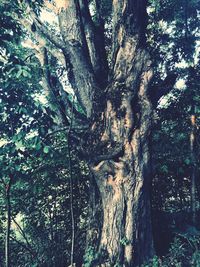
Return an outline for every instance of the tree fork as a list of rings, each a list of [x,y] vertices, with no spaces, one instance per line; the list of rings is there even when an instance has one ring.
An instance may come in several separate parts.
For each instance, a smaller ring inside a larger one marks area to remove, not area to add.
[[[98,54],[101,50],[96,45],[93,33],[96,29],[92,27],[87,1],[79,1],[69,0],[67,1],[56,1],[58,12],[60,31],[65,48],[63,51],[68,55],[73,72],[74,82],[73,86],[77,99],[84,109],[91,128],[84,137],[82,146],[87,155],[89,155],[88,164],[93,174],[95,189],[99,194],[98,208],[102,203],[103,223],[102,229],[93,227],[96,240],[100,242],[95,248],[100,257],[94,261],[92,266],[113,266],[118,263],[125,266],[139,265],[153,256],[149,191],[150,176],[149,171],[149,137],[151,130],[152,105],[147,95],[148,88],[153,74],[150,57],[145,47],[145,35],[147,19],[146,0],[125,0],[113,1],[112,28],[112,43],[111,54],[112,64],[109,74],[109,80],[106,87],[102,86],[96,76],[101,67],[94,64],[103,64],[98,60],[102,56]],[[115,153],[116,147],[120,147],[119,153]],[[98,151],[98,156],[95,160],[96,151]],[[50,40],[49,34],[45,35]],[[91,242],[87,242],[89,247]],[[102,94],[104,97],[102,102]]]

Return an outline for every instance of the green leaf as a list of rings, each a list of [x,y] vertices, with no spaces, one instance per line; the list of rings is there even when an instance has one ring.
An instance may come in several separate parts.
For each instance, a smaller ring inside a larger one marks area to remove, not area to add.
[[[186,158],[184,161],[186,165],[190,165],[191,161],[189,158]]]
[[[45,154],[49,153],[49,147],[47,146],[46,145],[43,149],[43,151]]]
[[[168,171],[168,166],[166,165],[162,165],[164,166],[160,166],[162,167],[160,168],[162,173],[166,173],[167,175]]]
[[[16,78],[18,78],[22,75],[23,71],[24,70],[20,69],[19,70],[16,75]]]
[[[24,71],[23,69],[22,74],[24,77],[28,77],[29,75],[29,74],[25,69]]]
[[[37,143],[35,147],[35,148],[37,151],[41,149],[41,143]]]
[[[22,141],[18,141],[15,143],[16,149],[21,149],[23,146],[23,142]]]
[[[20,165],[16,165],[15,167],[16,171],[20,171],[21,168]]]

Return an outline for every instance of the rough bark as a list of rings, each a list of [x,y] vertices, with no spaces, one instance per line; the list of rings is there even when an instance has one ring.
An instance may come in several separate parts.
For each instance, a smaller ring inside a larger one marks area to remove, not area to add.
[[[141,18],[133,17],[135,13],[135,5],[137,6],[137,13],[140,5],[138,1],[133,6],[131,1],[120,1],[114,6],[113,47],[113,55],[112,82],[108,85],[105,97],[105,108],[95,121],[91,130],[91,137],[88,154],[93,155],[90,166],[94,176],[101,196],[103,211],[103,226],[100,234],[101,238],[99,246],[99,261],[106,266],[114,266],[116,263],[125,266],[139,265],[153,256],[153,250],[149,194],[149,186],[150,180],[149,163],[150,159],[149,152],[149,136],[151,129],[151,122],[152,106],[148,98],[147,93],[152,76],[151,62],[148,53],[143,46],[144,39],[143,30],[139,31],[136,25],[142,28],[145,23]],[[98,261],[92,265],[98,266]]]
[[[77,97],[79,101],[84,109],[86,113],[88,118],[90,118],[92,114],[93,108],[94,93],[96,89],[97,85],[92,65],[83,25],[80,8],[79,1],[70,0],[66,1],[66,5],[60,9],[59,16],[59,23],[61,32],[64,42],[66,46],[64,51],[68,54],[68,58],[71,63],[73,67],[74,81],[74,89]]]
[[[103,213],[102,226],[96,222],[100,219],[91,220],[91,227],[88,237],[88,246],[93,246],[100,257],[96,257],[91,266],[114,266],[118,264],[125,266],[139,265],[153,256],[153,252],[149,192],[150,177],[149,168],[149,137],[151,130],[151,124],[152,106],[147,93],[150,82],[153,74],[150,57],[145,47],[145,34],[147,18],[146,7],[146,0],[113,0],[112,58],[112,66],[108,74],[107,63],[105,59],[105,48],[102,61],[102,49],[97,42],[97,33],[90,17],[87,0],[65,0],[55,2],[59,19],[60,31],[65,45],[62,49],[65,55],[66,61],[70,62],[71,70],[73,77],[73,87],[77,98],[86,112],[91,127],[83,139],[82,145],[85,155],[94,178],[93,185],[93,190],[99,194],[92,197],[93,207],[91,214],[96,218],[101,205]],[[93,201],[97,198],[97,206]],[[47,33],[47,39],[51,39]]]
[[[112,78],[106,89],[104,97],[104,103],[101,103],[101,107],[92,105],[96,115],[92,122],[91,133],[85,145],[85,150],[88,154],[90,167],[100,194],[103,212],[103,225],[101,231],[95,236],[100,237],[98,252],[99,257],[93,262],[93,266],[103,265],[112,266],[119,264],[126,266],[133,266],[133,264],[139,264],[152,257],[153,253],[149,197],[148,191],[150,179],[149,168],[149,160],[148,139],[150,132],[152,107],[147,95],[148,86],[151,80],[152,74],[151,64],[149,56],[143,45],[144,40],[143,29],[144,21],[139,17],[134,17],[140,8],[140,3],[136,1],[137,11],[134,4],[132,7],[131,1],[120,1],[114,4],[113,19],[114,21],[113,32],[113,66],[111,74]],[[75,36],[80,48],[79,53],[75,47],[72,48],[69,32],[66,33],[66,25],[64,38],[72,50],[68,53],[74,56],[73,62],[77,62],[83,75],[83,66],[79,64],[85,64],[87,57],[82,60],[83,50],[87,53],[87,46],[88,42],[83,35],[80,39],[81,27],[81,21],[76,20],[74,25],[79,28],[79,36]],[[83,78],[87,80],[87,85],[91,86],[94,93],[97,87],[93,76],[92,65],[87,63],[86,73]],[[86,89],[83,79],[81,80],[76,74],[77,63],[74,63],[74,70],[77,81]],[[88,73],[91,78],[93,79],[88,79]],[[60,20],[63,24],[64,19]],[[66,12],[73,12],[69,10]]]
[[[102,23],[98,23],[96,26],[92,19],[89,11],[88,2],[87,0],[80,0],[80,7],[85,35],[91,61],[97,83],[103,88],[105,87],[107,83],[108,69],[108,65],[106,55],[105,46],[104,33],[103,35],[104,28]]]
[[[150,176],[149,169],[149,157],[148,142],[151,125],[151,116],[152,108],[147,96],[147,88],[152,76],[152,72],[149,65],[149,61],[146,54],[138,52],[140,55],[140,63],[141,71],[137,70],[135,75],[139,81],[132,81],[132,73],[130,79],[132,87],[125,85],[119,87],[118,83],[109,88],[110,92],[108,97],[106,109],[102,114],[103,119],[99,125],[105,125],[104,130],[99,133],[98,126],[92,134],[95,136],[97,131],[100,139],[98,143],[104,144],[101,156],[96,156],[101,160],[90,163],[91,168],[100,192],[103,209],[103,226],[101,234],[101,239],[99,247],[99,252],[104,254],[107,266],[113,266],[118,263],[127,266],[133,266],[133,264],[140,264],[151,257],[153,254],[153,246],[152,242],[149,191]],[[118,97],[115,97],[117,89]],[[140,72],[140,76],[138,78],[138,72]],[[129,77],[125,77],[127,82]],[[97,151],[100,152],[98,147]]]

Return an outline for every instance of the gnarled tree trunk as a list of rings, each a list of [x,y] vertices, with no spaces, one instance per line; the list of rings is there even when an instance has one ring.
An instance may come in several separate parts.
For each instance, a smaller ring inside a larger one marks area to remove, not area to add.
[[[71,70],[69,79],[78,100],[86,114],[87,119],[91,130],[84,136],[82,146],[95,181],[96,190],[99,194],[103,215],[102,228],[96,224],[88,239],[88,246],[94,246],[97,252],[102,255],[101,259],[93,262],[91,266],[99,266],[100,262],[108,266],[128,266],[139,265],[153,255],[149,193],[150,176],[149,167],[149,138],[151,127],[152,106],[147,93],[152,76],[151,60],[146,48],[145,37],[147,18],[146,8],[147,0],[113,0],[112,25],[112,41],[110,71],[108,65],[106,57],[106,48],[104,42],[103,21],[100,7],[102,0],[95,1],[97,22],[93,22],[88,6],[88,0],[66,0],[62,1],[55,1],[53,8],[58,16],[61,39],[56,40],[56,36],[51,35],[38,19],[34,19],[39,31],[43,34],[56,46],[61,49],[66,60],[66,65]],[[94,205],[92,215],[97,216]],[[100,241],[98,245],[94,244],[94,240]]]
[[[141,263],[153,256],[149,193],[150,174],[149,169],[149,155],[148,142],[151,126],[152,107],[147,94],[149,84],[152,77],[152,69],[149,55],[144,47],[145,39],[144,35],[146,14],[145,7],[145,1],[130,1],[119,1],[113,4],[113,36],[112,59],[113,65],[110,71],[110,81],[99,83],[96,77],[100,75],[99,71],[103,68],[99,58],[94,55],[98,53],[98,45],[87,26],[92,22],[88,19],[84,25],[78,16],[70,21],[71,29],[67,24],[66,16],[71,16],[74,11],[82,13],[85,1],[81,1],[82,5],[68,0],[68,7],[60,12],[60,25],[62,34],[68,48],[68,55],[73,65],[75,83],[74,87],[80,102],[85,106],[85,110],[92,123],[89,137],[84,139],[83,149],[89,158],[88,162],[99,191],[103,212],[103,226],[95,235],[99,237],[99,244],[96,251],[100,257],[92,263],[94,267],[103,264],[110,266],[117,264],[124,266],[130,266]],[[102,79],[107,75],[102,72]],[[101,84],[107,84],[104,88]]]
[[[96,153],[90,152],[94,157],[90,165],[93,174],[100,193],[103,210],[103,226],[100,235],[99,253],[102,254],[103,261],[107,262],[107,266],[113,266],[116,264],[121,264],[121,266],[133,266],[133,264],[140,264],[151,257],[153,253],[149,193],[150,178],[149,163],[149,136],[151,128],[151,119],[152,107],[147,96],[147,90],[152,74],[150,63],[147,53],[138,51],[137,65],[134,70],[130,72],[124,84],[116,82],[108,88],[105,111],[101,115],[101,119],[93,125],[91,141],[94,149],[95,138],[97,144],[96,149]],[[133,51],[127,50],[128,58],[134,57]],[[129,88],[129,78],[131,83]],[[136,88],[132,87],[133,83]]]

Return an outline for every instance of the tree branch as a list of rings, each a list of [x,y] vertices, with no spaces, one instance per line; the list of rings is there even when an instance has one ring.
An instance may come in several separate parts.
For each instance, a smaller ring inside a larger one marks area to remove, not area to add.
[[[66,6],[61,8],[58,16],[60,28],[63,39],[65,43],[65,52],[69,57],[70,63],[73,67],[74,81],[74,90],[76,94],[78,100],[81,104],[88,118],[91,118],[93,110],[94,100],[95,91],[100,91],[96,89],[98,88],[89,54],[89,52],[86,40],[81,16],[80,7],[78,1],[68,0]]]
[[[164,80],[159,83],[161,84],[158,84],[150,86],[149,91],[150,98],[152,103],[154,107],[156,107],[158,103],[161,98],[169,93],[173,88],[176,82],[178,75],[177,73],[173,72],[169,72]]]
[[[54,45],[58,48],[63,50],[64,48],[65,50],[65,46],[62,40],[58,38],[55,34],[55,33],[49,31],[47,27],[38,19],[40,18],[35,17],[34,20],[35,25],[36,23],[37,29],[42,34]]]
[[[50,102],[56,103],[57,109],[59,114],[59,118],[61,118],[62,122],[60,123],[66,125],[68,124],[68,120],[66,114],[66,110],[65,106],[67,107],[68,102],[67,101],[63,107],[62,105],[58,98],[58,93],[56,92],[57,90],[58,78],[53,76],[54,77],[51,77],[49,60],[48,57],[48,53],[46,47],[43,50],[44,63],[43,68],[45,78],[48,88],[51,100],[53,100]]]
[[[139,49],[144,46],[145,40],[145,35],[147,20],[147,14],[146,10],[147,0],[125,0],[123,1],[119,0],[116,5],[114,0],[113,3],[113,19],[112,42],[112,62],[114,62],[113,67],[112,73],[113,79],[118,80],[127,80],[125,75],[131,66],[136,65],[134,61],[136,56],[140,53]]]
[[[36,32],[37,31],[47,38],[53,45],[60,49],[64,49],[65,48],[63,40],[57,37],[53,31],[52,33],[38,17],[36,13],[32,10],[28,2],[26,1],[25,0],[27,7],[27,11],[31,18],[36,28]]]
[[[104,29],[103,25],[99,20],[99,24],[97,28],[92,20],[89,9],[88,4],[88,0],[80,0],[80,7],[83,24],[84,29],[87,43],[89,51],[91,61],[96,78],[99,85],[103,87],[107,84],[108,72],[108,65],[106,56],[104,34]],[[100,21],[100,16],[99,19]]]
[[[15,219],[16,218],[12,217],[13,222],[14,222],[20,231],[21,234],[26,242],[26,244],[29,246],[27,247],[31,247],[30,243],[29,242],[23,229],[22,228]]]
[[[89,124],[88,126],[72,126],[70,129],[70,126],[64,127],[51,132],[52,133],[49,133],[44,137],[47,138],[57,133],[68,131],[70,130],[70,134],[74,132],[75,131],[81,131],[79,132],[84,131],[85,131],[89,128]]]
[[[25,249],[34,257],[36,256],[36,253],[32,250],[33,249],[28,247],[28,246],[21,242],[17,240],[18,239],[11,236],[10,238],[17,243],[22,247]]]
[[[117,158],[121,156],[122,155],[124,150],[123,145],[122,145],[109,149],[109,150],[106,154],[98,155],[94,155],[96,156],[92,158],[91,161],[93,164],[97,165],[99,162],[107,160],[112,160]]]

